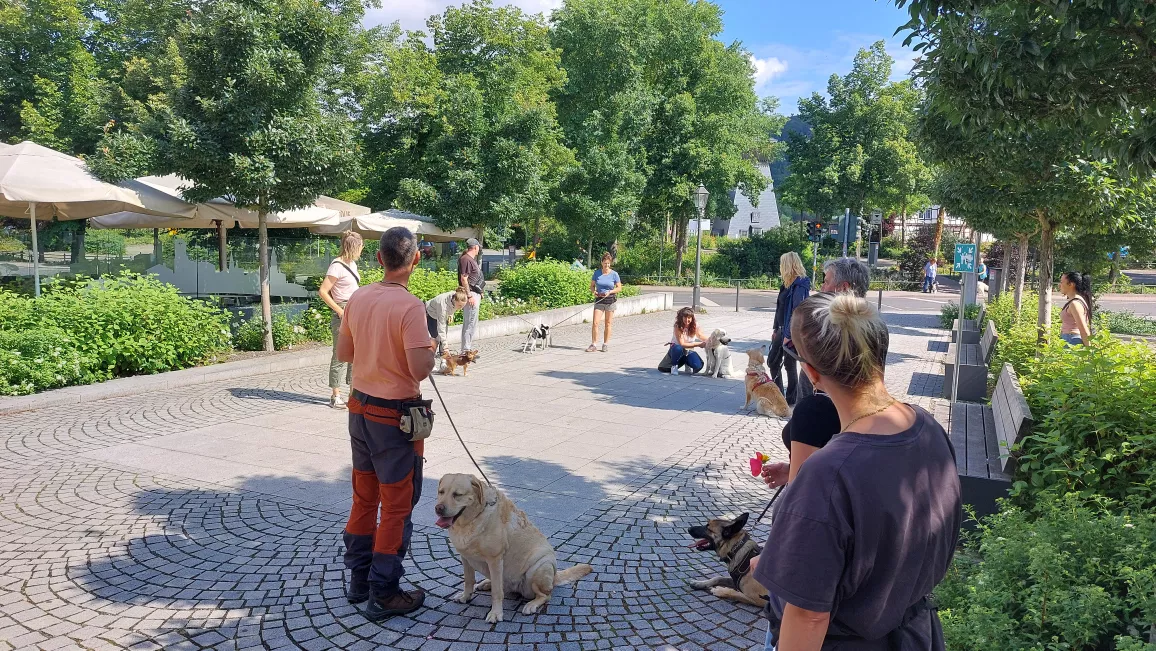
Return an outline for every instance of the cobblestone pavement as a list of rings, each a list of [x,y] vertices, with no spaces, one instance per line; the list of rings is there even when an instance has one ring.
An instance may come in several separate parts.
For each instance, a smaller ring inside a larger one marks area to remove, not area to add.
[[[593,575],[556,591],[547,609],[535,616],[522,615],[508,602],[505,623],[486,624],[489,596],[480,593],[469,606],[446,601],[460,586],[460,566],[444,532],[431,526],[433,477],[471,467],[443,421],[427,449],[426,498],[419,504],[408,579],[428,591],[427,608],[411,617],[370,624],[343,598],[340,531],[348,509],[348,447],[341,413],[324,408],[326,370],[321,367],[0,417],[0,649],[398,648],[452,649],[758,648],[764,627],[757,611],[687,589],[685,581],[726,571],[707,554],[687,549],[686,528],[712,516],[760,511],[769,494],[747,471],[746,458],[757,449],[785,459],[779,438],[781,422],[744,412],[739,381],[663,375],[654,372],[673,315],[664,313],[622,319],[616,325],[612,352],[585,354],[589,326],[559,328],[555,349],[533,355],[517,354],[518,338],[484,341],[481,361],[466,378],[439,378],[438,384],[467,441],[486,470],[552,539],[562,565],[592,563]],[[898,395],[941,412],[935,380],[941,337],[931,315],[895,314],[887,381]],[[706,325],[727,327],[740,349],[767,336],[769,314],[754,312],[707,314]],[[755,537],[765,538],[768,522],[754,524]]]

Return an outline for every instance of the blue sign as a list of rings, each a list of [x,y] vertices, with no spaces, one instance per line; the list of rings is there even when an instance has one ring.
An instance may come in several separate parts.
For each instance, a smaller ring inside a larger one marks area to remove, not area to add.
[[[976,273],[976,244],[956,244],[954,263],[954,271],[960,273]]]

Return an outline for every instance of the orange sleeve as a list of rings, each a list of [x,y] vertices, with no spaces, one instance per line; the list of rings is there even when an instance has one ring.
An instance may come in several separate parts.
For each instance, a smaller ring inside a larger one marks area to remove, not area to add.
[[[425,306],[420,300],[415,298],[411,306],[406,309],[402,321],[403,341],[406,349],[421,348],[429,348],[432,340],[427,326]]]

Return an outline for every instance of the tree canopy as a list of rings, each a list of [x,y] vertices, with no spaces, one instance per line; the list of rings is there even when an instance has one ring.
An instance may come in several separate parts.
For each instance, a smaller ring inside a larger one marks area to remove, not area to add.
[[[856,55],[852,70],[845,76],[832,75],[828,83],[827,98],[817,93],[799,100],[799,117],[811,128],[811,132],[787,131],[787,156],[790,162],[790,175],[780,186],[784,201],[793,207],[821,215],[841,214],[846,207],[855,215],[863,215],[872,208],[904,210],[925,194],[930,172],[913,140],[912,131],[921,94],[910,81],[889,82],[894,60],[886,53],[884,41],[879,41]]]

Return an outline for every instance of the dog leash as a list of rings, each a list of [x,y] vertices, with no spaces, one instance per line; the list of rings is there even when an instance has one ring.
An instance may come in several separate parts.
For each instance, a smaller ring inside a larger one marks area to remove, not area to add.
[[[785,486],[780,486],[776,491],[764,509],[755,522],[760,522],[769,510],[779,496]]]
[[[428,378],[436,393],[446,415],[459,441],[467,453],[471,461],[489,486],[493,487],[492,483],[476,461],[468,447],[461,436],[455,424],[437,385],[432,373]]]

